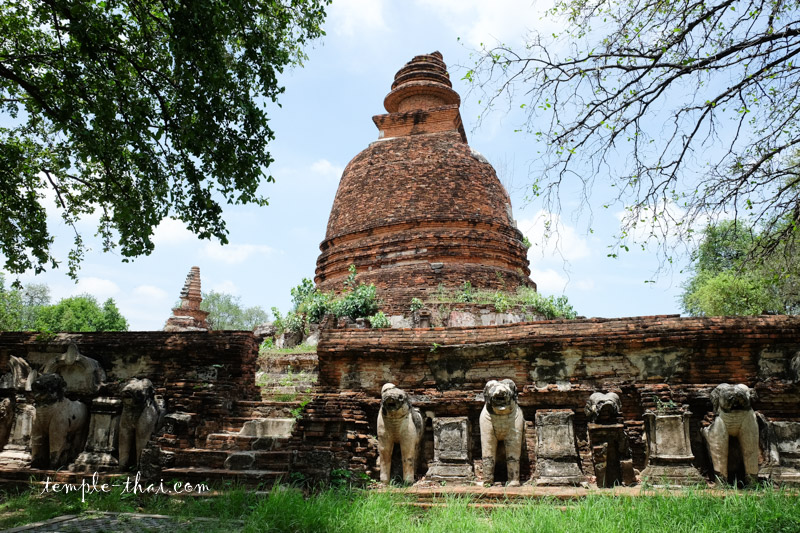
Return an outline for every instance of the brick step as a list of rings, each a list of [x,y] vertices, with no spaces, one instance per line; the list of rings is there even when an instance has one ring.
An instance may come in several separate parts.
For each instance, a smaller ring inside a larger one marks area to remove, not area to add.
[[[252,450],[263,451],[285,449],[291,439],[284,437],[265,437],[241,436],[236,433],[212,433],[207,436],[205,448],[212,450],[232,450],[247,451]]]
[[[233,470],[210,468],[177,467],[162,470],[162,479],[173,479],[194,484],[204,483],[210,486],[219,485],[225,482],[231,482],[247,486],[260,486],[271,485],[282,480],[287,481],[289,476],[286,471],[266,470]]]
[[[254,436],[290,437],[293,429],[296,424],[296,419],[292,417],[244,418],[226,418],[223,422],[222,433],[242,433],[243,435]]]
[[[226,469],[225,462],[231,454],[240,453],[247,453],[253,455],[254,461],[249,469],[283,471],[288,471],[288,467],[291,456],[291,450],[250,451],[246,452],[231,450],[213,450],[198,448],[166,450],[173,453],[174,460],[173,467],[177,468],[190,467],[196,467],[222,469]]]

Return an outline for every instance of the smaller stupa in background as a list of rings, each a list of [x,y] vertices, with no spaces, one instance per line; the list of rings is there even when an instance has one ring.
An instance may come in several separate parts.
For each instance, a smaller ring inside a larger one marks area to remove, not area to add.
[[[201,309],[200,306],[202,299],[200,273],[199,267],[193,266],[190,270],[180,296],[181,301],[179,306],[173,309],[173,315],[167,320],[164,330],[169,332],[182,331],[206,331],[210,329],[207,320],[208,312]]]

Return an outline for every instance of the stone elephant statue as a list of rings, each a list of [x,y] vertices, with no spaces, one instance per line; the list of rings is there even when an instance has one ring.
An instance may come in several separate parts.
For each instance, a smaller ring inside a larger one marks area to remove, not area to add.
[[[60,375],[52,373],[39,375],[34,381],[31,386],[35,409],[31,430],[31,443],[32,467],[57,469],[69,464],[82,450],[86,439],[89,417],[88,408],[83,403],[64,398],[66,383]]]
[[[757,398],[756,391],[743,384],[732,385],[724,383],[717,386],[711,393],[711,400],[716,417],[710,426],[701,431],[708,445],[715,473],[721,480],[726,480],[728,475],[728,463],[729,437],[737,438],[741,449],[745,468],[745,472],[748,478],[755,478],[758,473],[759,445],[759,429],[756,415],[751,405]]]
[[[380,481],[385,484],[390,482],[392,455],[395,444],[399,444],[401,449],[403,470],[403,479],[406,484],[413,484],[424,430],[424,420],[419,410],[413,407],[407,394],[392,383],[387,383],[382,387],[381,402],[377,424],[377,435],[380,464]]]
[[[613,392],[607,393],[595,392],[589,398],[585,407],[585,412],[589,420],[594,423],[614,423],[621,412],[622,406],[619,396]]]
[[[484,482],[490,483],[494,482],[494,472],[496,460],[498,442],[504,442],[506,454],[506,461],[508,473],[508,486],[520,486],[520,464],[525,436],[525,422],[522,411],[519,407],[517,401],[518,395],[515,383],[508,378],[501,381],[492,380],[487,383],[484,390],[484,396],[485,402],[479,418]]]
[[[143,450],[153,433],[158,427],[163,416],[163,411],[156,402],[153,384],[149,379],[134,379],[129,380],[120,392],[123,406],[120,420],[119,443],[119,465],[121,469],[138,465]]]
[[[14,403],[11,398],[0,398],[0,451],[4,447],[8,440],[12,427],[14,416]]]

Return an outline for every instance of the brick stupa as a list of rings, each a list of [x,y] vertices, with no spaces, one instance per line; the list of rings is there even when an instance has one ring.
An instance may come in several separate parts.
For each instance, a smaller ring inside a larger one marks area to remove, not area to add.
[[[477,288],[513,290],[522,285],[534,287],[522,235],[513,221],[509,196],[488,161],[468,145],[459,111],[460,97],[453,89],[441,53],[416,56],[399,71],[383,104],[389,114],[374,116],[373,120],[380,131],[379,138],[352,160],[344,170],[333,205],[317,265],[315,281],[320,290],[341,292],[350,264],[356,264],[359,281],[375,284],[387,315],[407,314],[412,297],[425,298],[440,286],[459,287],[467,281]]]
[[[201,284],[199,267],[193,266],[188,274],[183,288],[180,295],[181,300],[179,307],[173,308],[173,316],[168,319],[163,331],[204,331],[210,329],[207,320],[208,312],[199,308],[202,301]]]

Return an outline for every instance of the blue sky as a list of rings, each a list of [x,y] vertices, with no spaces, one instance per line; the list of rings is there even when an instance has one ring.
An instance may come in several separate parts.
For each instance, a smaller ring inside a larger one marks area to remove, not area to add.
[[[472,60],[469,53],[483,43],[518,44],[529,28],[549,33],[559,30],[558,20],[542,20],[540,12],[548,6],[527,1],[421,0],[334,0],[325,27],[328,35],[309,49],[306,64],[283,75],[286,92],[281,99],[282,108],[271,108],[272,126],[278,136],[270,150],[275,161],[269,170],[277,183],[263,183],[261,191],[271,199],[269,207],[230,207],[224,212],[230,228],[229,245],[197,240],[179,221],[165,220],[157,230],[154,254],[123,264],[119,255],[102,253],[99,243],[91,241],[76,284],[62,268],[39,276],[23,275],[20,281],[48,283],[54,300],[87,291],[102,300],[113,297],[134,330],[162,329],[191,266],[200,266],[203,291],[214,290],[236,294],[246,306],[290,308],[290,289],[304,277],[313,278],[315,264],[340,176],[347,162],[378,137],[371,116],[384,113],[382,103],[396,71],[414,56],[439,50],[447,62],[454,88],[462,97],[461,112],[470,145],[488,158],[511,195],[518,226],[534,244],[529,254],[533,279],[543,294],[566,294],[580,315],[609,317],[677,313],[683,264],[676,264],[670,273],[652,277],[659,264],[653,252],[635,248],[616,259],[608,258],[607,248],[619,227],[620,209],[603,209],[603,187],[598,187],[597,201],[586,207],[573,202],[568,187],[558,224],[557,241],[542,242],[541,204],[525,202],[525,193],[533,178],[529,174],[537,149],[531,137],[515,132],[521,115],[498,110],[477,120],[483,109],[462,78]],[[59,219],[56,205],[48,205],[57,253],[65,259],[72,238]],[[91,216],[79,225],[87,237],[97,229]],[[593,213],[591,234],[586,214]]]

